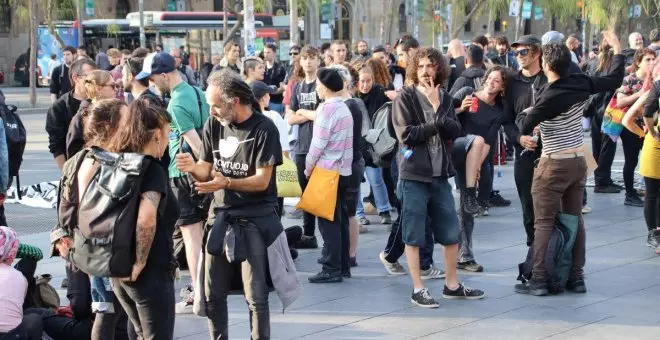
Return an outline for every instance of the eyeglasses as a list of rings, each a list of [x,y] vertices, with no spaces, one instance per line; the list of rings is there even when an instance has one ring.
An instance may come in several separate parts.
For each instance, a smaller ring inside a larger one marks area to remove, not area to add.
[[[290,56],[294,56],[299,55],[299,52],[290,52],[289,54]]]
[[[514,56],[519,56],[517,55],[523,56],[523,57],[528,55],[530,51],[529,49],[520,49],[522,50],[514,51],[513,52]]]

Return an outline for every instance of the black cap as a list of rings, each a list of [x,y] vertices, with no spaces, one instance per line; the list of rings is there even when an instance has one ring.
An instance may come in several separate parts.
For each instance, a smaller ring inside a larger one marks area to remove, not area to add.
[[[250,86],[254,96],[258,100],[262,99],[266,94],[271,94],[275,93],[275,90],[263,82],[261,81],[253,81]]]
[[[336,92],[343,90],[344,86],[344,82],[342,77],[337,70],[325,67],[318,70],[317,76],[320,82],[331,91]]]
[[[373,48],[373,53],[384,52],[385,54],[386,50],[385,47],[383,45],[379,45]]]
[[[541,40],[540,40],[536,37],[532,35],[525,35],[521,37],[518,40],[511,44],[511,48],[515,48],[520,45],[527,45],[525,46],[534,45],[541,46],[542,44]]]

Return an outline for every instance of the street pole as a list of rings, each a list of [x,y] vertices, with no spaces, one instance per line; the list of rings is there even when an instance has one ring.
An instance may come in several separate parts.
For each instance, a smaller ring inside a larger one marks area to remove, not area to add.
[[[222,40],[226,42],[228,37],[227,36],[229,31],[228,30],[228,0],[223,0],[223,36]]]
[[[143,48],[147,47],[146,46],[146,39],[144,25],[144,0],[139,0],[138,2],[139,10],[139,14],[140,26],[139,30],[140,46]]]
[[[413,3],[413,13],[412,17],[413,27],[413,36],[417,39],[419,39],[419,34],[418,17],[417,19],[418,13],[418,0],[414,0]]]
[[[290,0],[290,42],[291,45],[295,45],[299,44],[298,18],[297,7],[298,0]]]
[[[83,32],[84,32],[83,27],[83,12],[81,2],[84,0],[75,0],[76,10],[76,15],[78,22],[78,46],[80,46],[84,45]]]
[[[340,0],[339,9],[339,21],[338,34],[338,38],[339,40],[343,40],[344,35],[343,28],[343,10],[344,0]]]
[[[244,32],[245,36],[244,43],[244,48],[247,57],[254,56],[256,55],[256,32],[254,18],[254,5],[253,0],[244,0]]]

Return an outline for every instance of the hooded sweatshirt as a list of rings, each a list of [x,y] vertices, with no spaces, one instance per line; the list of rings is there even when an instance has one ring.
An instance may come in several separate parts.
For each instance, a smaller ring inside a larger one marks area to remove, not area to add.
[[[582,112],[591,94],[608,91],[615,91],[623,81],[625,57],[619,54],[614,56],[610,72],[601,77],[592,77],[580,74],[570,74],[540,88],[536,96],[535,106],[527,114],[523,114],[521,128],[521,134],[530,134],[536,126],[540,124],[541,138],[544,142],[543,149],[545,155],[579,147],[583,145],[583,134],[581,122]]]
[[[450,93],[451,97],[455,95],[457,91],[464,87],[470,87],[476,90],[480,88],[482,83],[482,79],[485,75],[485,71],[482,66],[471,66],[465,70],[460,77],[458,77],[451,88]]]

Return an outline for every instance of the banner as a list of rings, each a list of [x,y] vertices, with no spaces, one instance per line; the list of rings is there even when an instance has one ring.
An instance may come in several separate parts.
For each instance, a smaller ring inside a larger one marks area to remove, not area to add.
[[[519,0],[511,0],[509,8],[509,16],[514,17],[518,17],[519,15],[519,10],[520,4]]]
[[[544,15],[543,8],[539,7],[541,6],[538,6],[534,7],[534,19],[537,20],[542,20],[544,19]]]
[[[523,1],[522,8],[522,18],[525,19],[531,19],[532,15],[532,11],[533,3],[532,1]]]

